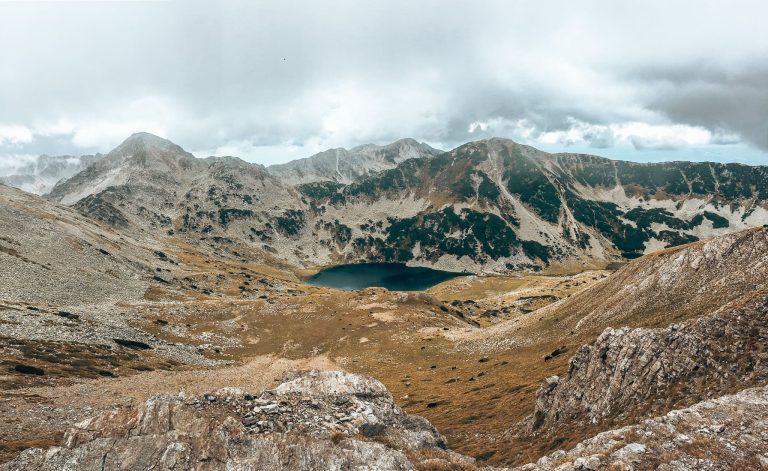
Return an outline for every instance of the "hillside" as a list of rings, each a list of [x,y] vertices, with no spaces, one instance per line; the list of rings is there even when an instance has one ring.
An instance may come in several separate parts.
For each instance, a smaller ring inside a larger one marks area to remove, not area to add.
[[[164,265],[147,245],[147,241],[129,238],[110,227],[93,220],[68,207],[53,204],[41,198],[0,184],[0,258],[5,276],[0,284],[0,299],[9,302],[46,303],[69,305],[110,302],[133,298],[142,295],[157,263]]]
[[[601,283],[547,308],[543,312],[575,324],[575,330],[586,330],[608,323],[615,326],[653,325],[653,321],[663,324],[712,313],[722,306],[749,296],[756,292],[768,289],[768,227],[759,227],[675,248],[655,252],[628,264]]]

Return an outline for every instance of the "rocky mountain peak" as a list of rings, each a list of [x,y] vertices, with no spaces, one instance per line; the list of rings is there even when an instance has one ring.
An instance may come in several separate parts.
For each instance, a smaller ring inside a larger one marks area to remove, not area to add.
[[[130,158],[143,161],[153,158],[173,157],[178,158],[193,158],[192,154],[187,152],[179,146],[164,138],[145,132],[140,132],[133,134],[124,141],[107,155],[107,160],[117,158],[119,159]]]
[[[133,134],[123,141],[116,149],[117,150],[124,146],[140,146],[146,149],[161,149],[168,150],[180,147],[171,141],[165,138],[146,132],[138,132]]]
[[[48,196],[50,199],[67,204],[73,204],[87,196],[97,194],[111,187],[123,186],[132,183],[149,187],[154,186],[162,190],[166,190],[176,185],[180,178],[188,178],[190,171],[196,166],[204,164],[179,146],[168,140],[146,132],[140,132],[132,135],[98,161],[84,170],[68,179],[60,182],[52,189]]]

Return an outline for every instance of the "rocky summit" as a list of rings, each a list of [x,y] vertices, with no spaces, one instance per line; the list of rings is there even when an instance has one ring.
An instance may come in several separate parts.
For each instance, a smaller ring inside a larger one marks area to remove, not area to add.
[[[300,184],[331,181],[346,184],[361,180],[376,173],[394,168],[406,160],[438,155],[443,152],[412,139],[402,139],[387,145],[381,146],[370,144],[356,147],[349,150],[341,148],[324,151],[307,158],[295,160],[284,164],[271,165],[266,170],[288,184],[295,185]]]
[[[578,154],[551,154],[504,139],[479,140],[442,152],[412,139],[329,151],[283,165],[265,167],[230,156],[198,158],[170,140],[139,132],[103,156],[80,160],[84,167],[62,178],[43,197],[0,183],[0,470],[29,470],[447,470],[755,470],[768,467],[768,284],[768,166],[675,162],[640,164]],[[341,290],[313,280],[321,269],[362,262],[377,281],[395,273],[399,283],[373,282],[360,289]],[[448,271],[432,284],[420,284],[430,268]]]

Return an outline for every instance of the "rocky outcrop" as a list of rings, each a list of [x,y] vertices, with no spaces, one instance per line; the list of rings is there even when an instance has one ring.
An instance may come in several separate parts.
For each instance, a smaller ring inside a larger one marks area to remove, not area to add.
[[[768,386],[744,390],[740,393],[698,403],[691,407],[672,411],[663,416],[645,420],[635,425],[601,433],[580,443],[570,451],[559,450],[532,463],[515,469],[515,471],[555,471],[638,470],[682,471],[715,470],[755,470],[768,468]]]
[[[715,314],[680,325],[673,325],[663,329],[606,329],[593,344],[582,347],[570,361],[568,373],[562,378],[555,376],[546,379],[537,394],[537,403],[530,425],[534,431],[546,431],[563,426],[573,427],[577,424],[595,424],[607,421],[626,424],[636,417],[644,417],[751,386],[761,385],[768,381],[768,298],[764,292],[739,303],[726,306]]]
[[[310,371],[288,377],[275,389],[253,394],[234,389],[225,389],[201,397],[169,396],[154,397],[139,407],[122,409],[84,421],[66,433],[62,447],[26,450],[14,461],[0,467],[3,471],[20,470],[75,470],[98,469],[126,470],[141,469],[169,470],[175,469],[220,470],[241,469],[302,470],[403,470],[414,469],[413,456],[419,456],[419,450],[429,449],[431,462],[462,463],[470,466],[472,460],[444,450],[444,439],[425,419],[407,414],[394,404],[392,396],[380,382],[365,377],[336,371]]]

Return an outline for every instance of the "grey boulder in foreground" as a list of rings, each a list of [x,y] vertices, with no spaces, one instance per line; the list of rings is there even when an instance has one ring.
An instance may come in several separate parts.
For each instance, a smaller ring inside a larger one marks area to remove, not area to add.
[[[265,470],[340,470],[344,469],[397,470],[415,469],[407,453],[411,450],[431,450],[430,461],[442,461],[433,454],[442,455],[444,461],[471,464],[472,460],[443,449],[444,439],[429,422],[420,417],[408,415],[395,405],[392,396],[380,382],[362,376],[335,371],[309,371],[286,380],[274,390],[266,390],[254,395],[235,389],[225,389],[199,397],[171,396],[155,396],[137,408],[120,409],[82,422],[65,434],[63,447],[25,450],[17,460],[0,467],[4,470]]]

